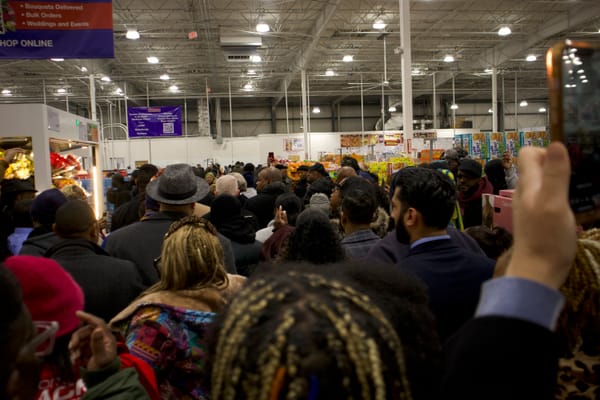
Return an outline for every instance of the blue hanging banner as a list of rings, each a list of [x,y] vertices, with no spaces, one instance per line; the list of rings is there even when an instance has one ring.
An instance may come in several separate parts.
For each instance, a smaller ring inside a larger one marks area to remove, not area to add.
[[[182,117],[181,106],[166,106],[162,107],[132,107],[128,109],[128,132],[130,138],[151,137],[163,137],[182,136]]]
[[[37,59],[60,58],[114,58],[113,22],[112,15],[112,0],[79,0],[43,1],[13,0],[0,0],[1,7],[0,28],[0,59]]]

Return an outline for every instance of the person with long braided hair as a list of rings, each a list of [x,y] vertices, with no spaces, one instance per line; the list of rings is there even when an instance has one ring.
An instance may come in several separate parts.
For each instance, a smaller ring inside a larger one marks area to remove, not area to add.
[[[281,399],[285,398],[304,399],[358,398],[369,399],[435,399],[441,378],[441,349],[423,285],[412,276],[384,265],[370,265],[368,271],[362,264],[346,262],[332,265],[325,274],[319,265],[289,264],[282,268],[263,269],[253,277],[216,321],[214,333],[209,339],[209,358],[207,364],[212,399]]]
[[[237,292],[245,281],[244,277],[229,274],[225,271],[223,251],[214,226],[207,220],[194,216],[188,216],[176,221],[171,225],[164,238],[160,259],[155,260],[160,278],[159,282],[149,288],[111,321],[111,326],[122,333],[132,354],[145,361],[152,366],[156,374],[161,399],[205,399],[205,393],[201,387],[204,352],[203,338],[207,327],[216,313],[223,309],[232,295]]]

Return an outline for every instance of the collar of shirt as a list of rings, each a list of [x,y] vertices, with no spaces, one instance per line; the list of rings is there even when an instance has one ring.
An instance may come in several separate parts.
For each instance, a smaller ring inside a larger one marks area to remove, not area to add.
[[[439,240],[450,239],[450,235],[444,234],[446,235],[441,235],[426,237],[417,240],[410,245],[411,250],[412,249],[417,246],[426,243]]]

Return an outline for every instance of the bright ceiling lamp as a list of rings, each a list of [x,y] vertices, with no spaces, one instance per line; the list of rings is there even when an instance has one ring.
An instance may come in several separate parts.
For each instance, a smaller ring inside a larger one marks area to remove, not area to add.
[[[460,107],[455,103],[454,103],[449,107],[453,110],[456,110]]]
[[[250,61],[256,63],[258,63],[262,61],[262,60],[261,56],[257,55],[253,55],[251,56],[250,57]]]
[[[66,89],[62,88],[58,88],[56,92],[59,94],[65,94],[67,92]]]
[[[140,33],[135,29],[128,29],[125,36],[127,37],[125,38],[132,40],[136,40],[140,38]]]
[[[115,94],[122,96],[123,94],[123,90],[121,88],[117,88],[115,91]]]
[[[448,54],[444,57],[443,61],[447,63],[450,63],[455,61],[454,57],[452,55]]]
[[[147,62],[151,64],[155,64],[159,63],[159,59],[157,57],[153,56],[149,56],[148,58],[147,56]]]
[[[179,88],[175,85],[173,85],[169,87],[169,91],[174,93],[177,92],[178,92]]]
[[[327,69],[325,73],[326,76],[334,76],[335,74],[333,70],[331,69]]]
[[[547,111],[545,107],[541,107],[537,110],[539,111],[537,112],[544,113]]]
[[[111,78],[107,76],[102,76],[101,79],[101,81],[106,82],[111,82]]]
[[[256,25],[256,31],[260,33],[265,33],[270,31],[270,28],[268,24],[261,22]]]
[[[12,91],[8,89],[3,89],[1,93],[3,94],[1,95],[8,96],[12,95]]]
[[[537,60],[537,57],[533,54],[529,54],[528,56],[527,54],[526,61],[531,62],[533,62]]]
[[[528,102],[526,100],[522,100],[519,105],[521,107],[526,107],[528,106]]]
[[[64,60],[64,58],[51,58],[51,61],[59,62],[63,62]]]
[[[252,83],[248,83],[244,85],[243,88],[246,91],[250,91],[254,89],[254,85],[253,87]]]
[[[512,32],[510,28],[511,27],[506,26],[502,26],[498,31],[498,35],[501,36],[507,36],[511,34]]]
[[[161,80],[165,80],[165,81],[170,79],[170,76],[167,74],[162,74],[160,77]]]
[[[83,65],[80,69],[81,72],[86,72],[89,70],[84,66]]]
[[[319,114],[321,111],[319,107],[317,106],[315,106],[312,111],[312,113],[317,114]]]
[[[397,110],[398,109],[394,106],[390,106],[388,109],[389,112],[396,112]]]
[[[374,29],[381,30],[385,29],[387,25],[382,19],[377,19],[372,25]]]
[[[488,111],[488,113],[493,113],[493,109],[491,108],[489,108]]]
[[[256,75],[256,70],[252,69],[250,69],[247,71],[247,75]]]
[[[344,55],[342,61],[345,62],[352,62],[353,60],[353,56],[351,55]]]

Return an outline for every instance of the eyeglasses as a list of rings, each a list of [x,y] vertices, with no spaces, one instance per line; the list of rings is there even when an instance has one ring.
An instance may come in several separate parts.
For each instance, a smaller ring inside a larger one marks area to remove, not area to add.
[[[28,354],[33,353],[35,356],[42,357],[46,356],[52,353],[54,346],[56,335],[59,328],[58,322],[54,321],[34,321],[33,323],[35,331],[35,336],[26,344],[21,348],[21,353]]]

